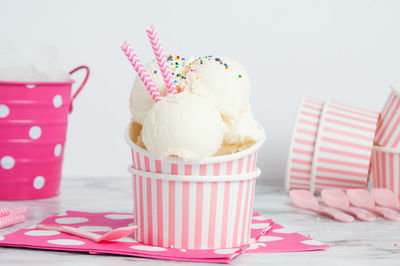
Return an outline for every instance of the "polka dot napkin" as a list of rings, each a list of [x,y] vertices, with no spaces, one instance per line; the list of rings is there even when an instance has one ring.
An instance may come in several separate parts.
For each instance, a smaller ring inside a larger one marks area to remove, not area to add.
[[[236,248],[209,250],[194,250],[156,247],[139,243],[131,237],[125,237],[117,240],[98,243],[78,237],[63,233],[48,230],[22,229],[16,232],[3,236],[0,235],[0,246],[8,246],[23,247],[37,249],[70,251],[81,252],[87,252],[91,254],[114,254],[161,259],[188,261],[223,263],[228,263],[242,253],[257,253],[280,252],[323,250],[329,247],[317,241],[294,232],[290,231],[269,219],[264,218],[257,213],[253,213],[251,236],[252,242],[248,245]],[[49,217],[42,221],[43,224],[55,224],[66,225],[101,234],[116,228],[131,225],[133,220],[133,216],[129,214],[119,213],[93,213],[73,211],[68,211],[61,215]]]

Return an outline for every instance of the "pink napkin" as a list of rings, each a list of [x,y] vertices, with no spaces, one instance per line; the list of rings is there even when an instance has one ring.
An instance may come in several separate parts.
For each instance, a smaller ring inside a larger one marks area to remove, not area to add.
[[[208,250],[195,250],[157,247],[136,242],[132,237],[126,237],[118,240],[98,243],[77,237],[64,233],[53,231],[30,229],[22,229],[18,231],[4,236],[0,236],[0,246],[10,246],[31,248],[35,249],[56,250],[83,252],[88,252],[92,254],[113,254],[142,257],[173,260],[205,262],[224,263],[228,263],[242,253],[258,253],[302,251],[323,250],[329,247],[317,241],[294,232],[290,232],[280,225],[259,215],[258,213],[253,213],[251,236],[253,240],[251,244],[235,248]],[[107,212],[105,213],[94,213],[71,211],[67,211],[65,215],[53,216],[45,219],[40,223],[47,224],[61,224],[76,227],[101,234],[116,228],[126,226],[133,223],[133,218],[132,214]]]

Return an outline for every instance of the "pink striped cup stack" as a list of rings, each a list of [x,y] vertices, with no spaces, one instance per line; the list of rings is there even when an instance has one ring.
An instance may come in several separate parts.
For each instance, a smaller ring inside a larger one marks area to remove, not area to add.
[[[175,158],[159,158],[133,143],[130,137],[130,126],[128,126],[125,137],[132,151],[132,165],[129,169],[132,175],[134,196],[134,215],[138,229],[135,236],[138,241],[155,246],[191,249],[205,249],[228,248],[240,246],[249,243],[250,235],[251,217],[253,202],[255,181],[261,172],[256,166],[258,151],[265,139],[261,140],[248,149],[231,155],[212,157],[194,162],[188,162]]]
[[[299,107],[292,136],[292,140],[288,159],[286,177],[286,184],[285,185],[287,189],[293,188],[310,189],[311,174],[314,151],[315,143],[317,135],[319,122],[323,107],[323,102],[306,97],[303,97],[299,106]]]
[[[400,99],[399,90],[392,87],[392,91],[387,100],[381,114],[375,139],[375,145],[373,149],[372,169],[373,181],[373,186],[377,188],[387,188],[393,191],[400,197],[399,185],[400,173]]]
[[[378,146],[374,146],[373,151],[372,165],[373,185],[376,188],[387,188],[391,190],[396,193],[400,199],[400,149],[392,149]]]
[[[19,207],[11,209],[6,208],[2,207],[1,209],[0,207],[0,228],[2,228],[13,225],[21,223],[23,223],[26,219],[24,214],[26,213],[27,209],[26,207]]]
[[[381,115],[376,133],[375,141],[379,146],[383,146],[389,148],[396,149],[400,149],[400,97],[399,92],[396,88],[392,88],[392,91],[381,113]]]
[[[368,184],[369,168],[373,144],[378,117],[377,113],[342,104],[329,99],[324,103],[305,97],[301,103],[293,135],[286,175],[286,189],[299,188],[308,189],[313,192],[328,188],[366,188]]]

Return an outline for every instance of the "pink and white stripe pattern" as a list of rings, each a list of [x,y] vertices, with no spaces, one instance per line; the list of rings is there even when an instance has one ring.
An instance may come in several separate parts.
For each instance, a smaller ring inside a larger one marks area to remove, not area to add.
[[[311,191],[318,191],[327,188],[366,188],[368,183],[370,161],[375,133],[378,117],[377,113],[360,109],[329,100],[325,104],[321,118],[314,156],[311,185]]]
[[[146,31],[153,49],[155,56],[164,80],[168,89],[168,93],[173,94],[177,93],[177,89],[172,76],[168,65],[166,59],[158,34],[154,26],[150,26]]]
[[[145,68],[129,43],[125,42],[121,45],[122,52],[123,51],[124,52],[128,59],[131,64],[144,84],[151,95],[154,101],[157,102],[161,100],[162,96],[157,88],[154,83],[149,74]]]
[[[5,207],[1,207],[3,208],[0,208],[0,217],[3,217],[9,215],[9,209]]]
[[[248,173],[253,172],[256,168],[256,164],[258,151],[256,151],[237,159],[225,161],[209,163],[184,163],[183,161],[161,160],[131,149],[134,169],[142,170],[149,172],[162,173],[176,175],[214,175],[214,176],[233,173],[237,171],[239,172]]]
[[[10,209],[9,210],[9,215],[15,215],[13,216],[21,215],[25,214],[27,211],[27,207],[23,206],[22,207],[18,207]]]
[[[374,146],[373,151],[372,162],[372,166],[373,184],[374,188],[387,188],[395,192],[400,199],[400,151],[394,150],[386,149],[382,147]]]
[[[22,223],[25,221],[25,216],[23,215],[7,215],[9,216],[1,217],[0,220],[0,228],[2,228],[13,225],[17,224]]]
[[[286,179],[286,188],[287,190],[295,188],[309,189],[311,176],[312,163],[316,138],[323,105],[323,102],[306,97],[304,97],[301,102],[298,111],[294,129],[292,139],[287,166]]]
[[[18,215],[25,214],[27,211],[27,207],[23,206],[22,207],[18,207],[10,209],[6,207],[4,207],[0,208],[0,217],[4,217],[10,215]]]
[[[189,179],[174,179],[172,175],[148,173],[131,168],[133,179],[134,203],[134,212],[138,227],[135,238],[139,241],[147,244],[165,247],[170,247],[190,249],[209,249],[234,247],[249,243],[255,179],[260,171],[249,174],[243,174],[243,178],[233,178],[229,180],[219,177],[213,179],[213,181],[195,180],[202,176]],[[203,176],[209,180],[210,176]]]
[[[400,148],[400,98],[399,93],[394,87],[381,113],[381,116],[376,134],[375,140],[379,145],[391,148]]]

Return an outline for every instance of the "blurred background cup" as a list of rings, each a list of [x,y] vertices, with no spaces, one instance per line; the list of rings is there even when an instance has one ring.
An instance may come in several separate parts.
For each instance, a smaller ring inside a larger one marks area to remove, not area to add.
[[[382,111],[376,134],[375,141],[379,146],[383,146],[389,148],[400,149],[400,100],[399,89],[395,87],[392,87],[392,91],[387,100]]]
[[[311,192],[320,191],[326,188],[337,188],[341,189],[354,188],[367,188],[369,179],[370,161],[371,159],[375,133],[378,121],[379,114],[375,112],[344,104],[328,98],[324,106],[322,114],[314,153],[312,174],[311,175]]]
[[[293,189],[310,189],[311,172],[316,138],[320,119],[323,107],[323,101],[316,100],[309,97],[303,97],[300,103],[293,131],[292,136],[287,165],[285,180],[285,184],[286,190]]]
[[[392,190],[400,199],[400,149],[394,149],[376,146],[375,145],[373,149],[372,164],[373,188],[386,188]]]
[[[294,128],[287,166],[286,181],[286,189],[306,189],[312,192],[319,191],[325,188],[367,188],[369,179],[370,162],[378,118],[378,113],[351,106],[329,99],[325,102],[314,100],[308,97],[304,97],[300,104]]]

